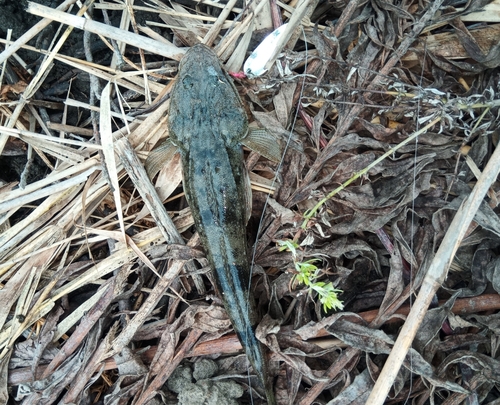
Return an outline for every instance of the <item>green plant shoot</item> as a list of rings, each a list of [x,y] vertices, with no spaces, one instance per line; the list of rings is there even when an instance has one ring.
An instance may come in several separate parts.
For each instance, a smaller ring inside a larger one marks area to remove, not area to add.
[[[278,241],[279,251],[283,251],[287,250],[291,252],[296,272],[293,281],[306,286],[309,293],[316,292],[325,312],[331,309],[336,310],[343,310],[343,303],[338,299],[338,295],[343,290],[335,289],[332,283],[327,283],[320,281],[316,281],[320,275],[321,271],[314,263],[318,262],[320,260],[314,258],[303,262],[297,260],[297,249],[299,246],[296,242],[289,240]]]

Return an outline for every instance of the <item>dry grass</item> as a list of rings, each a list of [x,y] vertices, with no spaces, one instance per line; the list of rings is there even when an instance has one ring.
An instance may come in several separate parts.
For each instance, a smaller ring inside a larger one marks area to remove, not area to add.
[[[252,34],[289,22],[262,78],[236,80],[253,123],[270,131],[286,152],[278,166],[251,152],[246,156],[254,193],[254,220],[260,231],[255,248],[255,272],[260,275],[256,289],[264,313],[270,308],[257,333],[272,351],[278,403],[403,403],[409,397],[422,404],[432,397],[441,404],[463,403],[465,398],[498,402],[499,277],[500,222],[497,215],[500,156],[496,146],[499,104],[499,20],[485,18],[499,11],[495,1],[485,10],[444,8],[439,0],[423,9],[418,1],[399,7],[377,0],[322,3],[312,0],[251,4],[244,9],[209,1],[190,7],[155,0],[142,4],[99,2],[87,8],[68,0],[55,10],[30,2],[27,11],[44,18],[17,41],[1,39],[0,152],[21,151],[29,159],[18,181],[4,182],[0,191],[0,306],[0,401],[31,403],[99,403],[149,403],[161,393],[167,403],[176,399],[164,384],[181,362],[204,356],[230,355],[241,349],[213,291],[197,235],[191,233],[192,218],[183,198],[179,158],[167,163],[152,186],[142,166],[151,148],[167,135],[168,97],[177,64],[188,47],[200,41],[214,47],[229,71],[240,71],[251,46]],[[289,253],[278,252],[276,241],[289,239],[297,242],[301,259],[320,258],[323,278],[342,290],[346,311],[325,315],[315,298],[290,288],[292,260]],[[97,35],[106,44],[107,65],[94,60],[88,37],[84,37],[85,60],[64,53],[65,44],[75,28]],[[88,95],[69,89],[57,100],[43,96],[47,87],[54,85],[53,66],[74,71],[74,81],[91,76]],[[233,376],[240,383],[247,384],[245,357],[228,356],[219,362],[219,373]],[[46,51],[27,44],[54,21],[62,23]],[[25,181],[35,158],[47,167],[46,175],[31,183]],[[31,76],[18,50],[39,54],[42,59]],[[119,28],[92,19],[104,11],[122,14]],[[146,26],[136,23],[137,12],[161,17]],[[11,82],[9,65],[30,78]],[[175,36],[174,42],[160,36],[154,26]],[[59,111],[60,120],[52,120],[45,111]],[[471,21],[484,23],[472,30]]]

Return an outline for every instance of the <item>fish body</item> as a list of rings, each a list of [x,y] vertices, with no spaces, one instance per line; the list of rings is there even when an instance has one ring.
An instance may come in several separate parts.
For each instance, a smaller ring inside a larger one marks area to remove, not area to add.
[[[244,164],[241,142],[248,132],[248,121],[240,98],[231,80],[222,67],[215,53],[204,45],[199,44],[191,48],[181,61],[177,80],[172,90],[168,123],[171,141],[180,151],[183,169],[184,190],[194,218],[194,222],[214,274],[218,289],[222,293],[224,304],[236,332],[256,374],[264,387],[269,405],[275,403],[263,347],[255,335],[255,327],[258,322],[253,296],[250,292],[250,270],[246,237],[246,229],[248,206],[251,200],[250,185]]]

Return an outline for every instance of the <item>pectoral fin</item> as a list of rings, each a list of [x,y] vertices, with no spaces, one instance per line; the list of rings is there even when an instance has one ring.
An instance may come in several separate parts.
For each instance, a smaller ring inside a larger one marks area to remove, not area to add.
[[[147,159],[145,163],[145,167],[149,178],[152,179],[174,156],[177,151],[177,147],[172,143],[170,139],[166,139],[157,147],[150,152]]]
[[[250,149],[256,152],[270,160],[277,163],[281,161],[282,156],[280,147],[278,143],[277,139],[265,130],[261,129],[250,129],[246,137],[241,140],[241,143]]]

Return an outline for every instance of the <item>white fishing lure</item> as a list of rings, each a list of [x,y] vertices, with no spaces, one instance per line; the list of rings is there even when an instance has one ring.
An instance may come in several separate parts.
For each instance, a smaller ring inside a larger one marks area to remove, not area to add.
[[[252,53],[245,62],[243,70],[246,75],[251,78],[262,76],[266,71],[265,66],[273,55],[279,40],[283,35],[288,24],[285,24],[279,27],[266,37]]]

